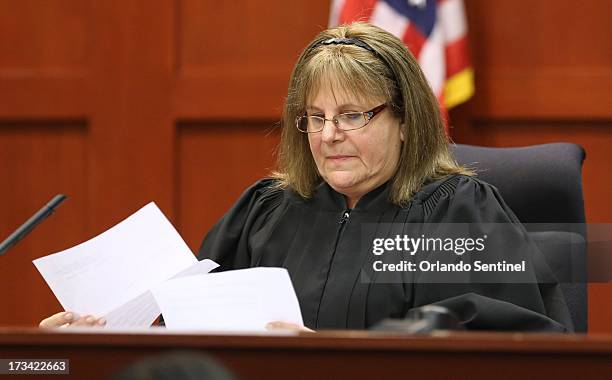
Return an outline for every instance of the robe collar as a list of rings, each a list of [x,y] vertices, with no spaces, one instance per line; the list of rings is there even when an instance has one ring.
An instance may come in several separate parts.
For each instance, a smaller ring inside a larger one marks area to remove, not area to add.
[[[355,206],[353,210],[358,211],[381,211],[393,205],[389,199],[389,192],[390,182],[388,181],[362,196]],[[316,189],[312,201],[317,205],[326,210],[333,211],[343,211],[348,209],[346,199],[344,195],[336,191],[327,183],[323,181]]]

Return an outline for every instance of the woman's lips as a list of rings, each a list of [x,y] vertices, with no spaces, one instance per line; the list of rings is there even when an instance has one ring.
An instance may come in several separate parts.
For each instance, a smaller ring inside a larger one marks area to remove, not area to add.
[[[328,156],[327,159],[333,162],[337,162],[338,163],[343,162],[355,157],[356,156],[342,155],[336,155],[332,156]]]

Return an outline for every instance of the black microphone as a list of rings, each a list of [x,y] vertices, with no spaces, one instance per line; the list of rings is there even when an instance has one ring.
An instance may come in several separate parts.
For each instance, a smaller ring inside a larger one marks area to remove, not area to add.
[[[405,319],[386,319],[371,327],[371,329],[380,331],[395,332],[410,334],[424,334],[433,332],[437,330],[465,330],[465,328],[461,323],[456,315],[452,311],[445,307],[437,305],[427,305],[412,309],[408,313]]]
[[[50,201],[31,217],[22,225],[1,243],[0,244],[0,256],[4,254],[9,249],[29,233],[34,228],[47,217],[53,213],[56,207],[60,205],[66,198],[66,195],[62,194],[58,194]]]

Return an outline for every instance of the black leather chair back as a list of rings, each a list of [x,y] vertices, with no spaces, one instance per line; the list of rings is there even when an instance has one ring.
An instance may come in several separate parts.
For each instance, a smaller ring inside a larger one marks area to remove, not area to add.
[[[576,245],[566,243],[578,240],[586,241],[585,215],[582,185],[582,164],[585,158],[585,153],[582,147],[569,143],[553,143],[533,146],[510,148],[490,148],[456,144],[453,148],[456,160],[461,164],[475,169],[479,178],[489,183],[497,188],[505,201],[523,223],[543,252],[549,264],[561,282],[561,286],[577,332],[587,332],[587,307],[586,254],[584,249],[576,249]]]

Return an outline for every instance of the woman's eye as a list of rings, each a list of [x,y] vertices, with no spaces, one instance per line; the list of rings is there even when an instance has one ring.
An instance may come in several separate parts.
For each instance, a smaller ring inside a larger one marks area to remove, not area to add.
[[[344,114],[347,119],[352,120],[357,120],[361,118],[362,118],[362,113],[348,113]]]

